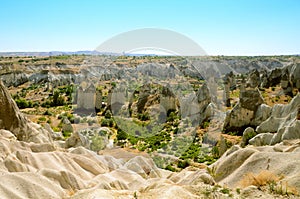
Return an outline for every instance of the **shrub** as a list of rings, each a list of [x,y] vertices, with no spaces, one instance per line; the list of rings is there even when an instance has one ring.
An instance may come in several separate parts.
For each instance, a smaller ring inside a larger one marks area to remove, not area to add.
[[[170,171],[175,172],[177,170],[169,164],[170,165],[167,165],[165,169]]]
[[[57,90],[54,91],[54,92],[52,104],[54,106],[61,106],[65,104],[65,101],[63,96],[61,96],[59,91]]]
[[[129,140],[128,138],[129,142],[133,145],[136,145],[138,142],[138,138],[137,138],[133,136],[129,136]]]
[[[71,136],[72,132],[67,131],[63,131],[62,133],[65,138],[69,138]]]
[[[219,158],[220,156],[220,154],[218,146],[213,146],[211,152],[213,157],[215,158]]]
[[[53,131],[56,132],[60,132],[62,130],[58,127],[52,127]]]
[[[28,108],[32,108],[33,107],[33,103],[31,101],[27,101],[27,100],[23,98],[19,98],[15,100],[15,101],[17,105],[20,109]]]
[[[179,160],[177,164],[178,168],[182,168],[183,169],[189,166],[191,164],[187,161],[189,160],[183,160],[185,161]]]
[[[43,115],[46,115],[51,116],[52,114],[49,110],[48,108],[44,113]]]
[[[40,117],[38,120],[42,122],[48,121],[47,120],[47,118],[45,117]]]
[[[87,122],[89,126],[90,126],[94,125],[92,124],[96,122],[90,119],[89,118]]]
[[[114,89],[116,86],[116,82],[111,82],[111,85]]]
[[[168,110],[168,114],[166,115],[168,115],[167,120],[169,122],[174,122],[177,118],[178,120],[178,117],[176,113],[174,111],[170,112]]]
[[[101,120],[101,126],[106,127],[113,127],[114,125],[114,121],[112,119],[108,119],[104,118]]]
[[[117,140],[126,140],[128,138],[128,134],[125,132],[121,130],[118,130],[117,135]]]
[[[114,120],[113,119],[109,119],[109,127],[113,127],[114,125]]]
[[[146,121],[150,119],[150,117],[148,113],[141,113],[143,114],[139,114],[138,117],[141,121]]]
[[[206,169],[209,174],[214,178],[218,176],[216,171],[217,169],[217,167],[213,166],[211,167],[207,167]]]
[[[91,150],[96,151],[98,151],[104,149],[105,145],[104,144],[103,138],[101,136],[97,135],[93,136],[91,140],[91,144],[90,146]]]
[[[71,117],[69,120],[73,124],[75,123],[75,117]],[[80,119],[79,119],[80,120]],[[78,120],[77,120],[78,121]],[[78,123],[79,123],[79,122]]]
[[[237,136],[239,132],[237,131],[232,131],[234,132],[229,132],[226,134],[233,136]]]
[[[282,181],[279,181],[283,179],[283,176],[279,176],[271,172],[266,170],[262,170],[259,174],[255,175],[251,173],[246,174],[244,178],[240,181],[240,184],[244,187],[246,187],[252,185],[256,186],[259,188],[264,186],[268,186],[270,192],[273,193],[283,195],[298,195],[297,189],[293,187],[288,186],[288,184],[286,181],[284,185]]]
[[[105,114],[105,118],[108,119],[109,119],[113,116],[112,115],[110,110],[107,110]]]
[[[278,176],[271,172],[266,170],[262,170],[259,174],[255,175],[253,173],[249,173],[245,175],[241,182],[240,182],[243,187],[246,187],[252,185],[259,187],[261,187],[271,183],[275,183],[279,181],[282,178]]]
[[[222,188],[220,191],[221,193],[226,194],[230,194],[230,190],[227,188]]]
[[[210,124],[208,121],[205,121],[202,126],[204,129],[208,128]]]

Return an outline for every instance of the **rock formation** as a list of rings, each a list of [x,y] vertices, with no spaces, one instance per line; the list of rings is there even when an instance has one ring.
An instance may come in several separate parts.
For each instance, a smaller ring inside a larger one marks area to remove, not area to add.
[[[240,93],[240,99],[238,103],[236,105],[231,111],[227,112],[223,127],[223,128],[226,132],[233,131],[241,131],[245,129],[245,128],[249,126],[253,126],[255,122],[255,116],[259,107],[264,101],[261,95],[259,90],[256,88],[257,89],[252,89],[244,90],[246,91]]]
[[[298,89],[300,92],[300,63],[294,63],[291,68],[290,77],[294,87]]]
[[[280,84],[281,79],[282,75],[282,69],[278,68],[276,68],[272,70],[268,75],[267,79],[267,83],[266,87],[272,87]]]
[[[212,110],[214,106],[211,101],[211,97],[209,88],[208,88],[207,84],[203,84],[196,93],[196,95],[188,95],[187,97],[180,99],[180,108],[181,114],[183,118],[188,117],[193,122],[197,122],[197,124],[201,124],[204,121],[209,119],[213,114],[213,110]]]
[[[157,168],[152,159],[142,156],[136,156],[128,160],[115,158],[109,155],[99,155],[82,147],[77,147],[66,150],[50,147],[53,146],[48,144],[22,143],[17,141],[15,136],[11,132],[4,130],[0,130],[0,141],[1,145],[0,154],[0,170],[1,174],[0,191],[0,197],[4,199],[17,198],[89,198],[101,197],[110,198],[117,197],[132,198],[135,196],[141,198],[169,198],[170,196],[182,198],[195,198],[203,196],[202,191],[199,190],[211,189],[215,182],[205,169],[195,169],[191,171],[187,169],[177,173]],[[128,152],[118,148],[118,155],[122,157],[126,157]],[[217,192],[218,197],[224,197],[227,195]]]
[[[287,70],[283,71],[283,72],[281,80],[280,85],[284,92],[284,94],[288,95],[292,97],[293,97],[293,85],[291,81],[290,80],[289,74]]]
[[[0,129],[5,129],[11,131],[17,138],[19,140],[30,142],[30,141],[35,142],[48,142],[52,140],[50,133],[39,125],[31,122],[20,112],[16,104],[12,98],[11,97],[8,91],[1,81],[0,82]]]
[[[177,104],[177,99],[175,95],[169,87],[163,87],[162,92],[160,96],[160,105],[165,109],[165,113],[167,113],[171,110],[176,110],[178,109]]]
[[[94,110],[95,108],[95,99],[96,89],[93,83],[88,84],[85,82],[81,82],[83,83],[79,86],[77,96],[77,108],[79,109]]]
[[[254,69],[256,70],[251,71],[249,75],[248,74],[247,87],[254,88],[255,88],[259,86],[261,82],[260,81],[260,75],[258,71],[259,70]]]
[[[294,97],[290,103],[286,105],[278,104],[274,105],[270,111],[269,115],[258,127],[257,125],[256,131],[259,135],[255,136],[251,142],[251,140],[248,142],[258,145],[261,143],[261,145],[271,144],[271,146],[284,140],[295,139],[300,139],[300,123],[299,119],[300,111],[300,95],[298,92],[298,95]],[[265,134],[267,135],[260,135]]]
[[[215,169],[215,179],[217,183],[231,187],[243,187],[242,182],[244,180],[250,180],[245,178],[246,174],[250,172],[257,174],[261,172],[268,172],[275,176],[275,175],[280,176],[284,174],[283,178],[281,179],[282,183],[288,182],[288,186],[287,189],[291,187],[295,188],[296,190],[300,190],[299,179],[300,181],[300,174],[297,166],[299,163],[299,140],[293,140],[287,141],[277,144],[274,146],[256,147],[252,147],[240,148],[237,146],[235,146],[230,149],[215,163],[210,167]],[[257,187],[252,191],[257,190]]]

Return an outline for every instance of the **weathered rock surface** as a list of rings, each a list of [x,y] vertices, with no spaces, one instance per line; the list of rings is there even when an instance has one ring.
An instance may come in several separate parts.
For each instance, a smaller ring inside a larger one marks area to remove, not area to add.
[[[251,172],[257,174],[263,171],[267,171],[279,176],[283,175],[284,176],[281,180],[283,183],[287,181],[289,186],[295,188],[296,190],[300,190],[300,186],[299,182],[300,178],[300,172],[297,168],[297,166],[300,162],[299,161],[300,156],[299,149],[299,140],[289,140],[273,146],[255,147],[249,146],[245,148],[240,148],[235,146],[229,150],[215,163],[211,167],[215,169],[215,179],[217,183],[231,187],[242,187],[241,181],[242,181],[247,173]]]
[[[207,84],[203,84],[199,89],[196,94],[197,95],[190,95],[185,98],[180,99],[180,108],[181,114],[183,118],[188,117],[194,122],[195,121],[196,121],[200,124],[204,121],[208,119],[213,115],[213,111],[212,110],[214,106],[213,105],[211,101],[211,96],[210,91]]]
[[[258,71],[259,70],[254,69],[256,70],[251,71],[249,75],[248,74],[247,86],[251,87],[249,88],[254,88],[258,87],[261,83],[260,79],[260,75]]]
[[[263,137],[263,140],[268,140],[271,135],[268,133],[272,133],[272,138],[269,144],[273,145],[280,142],[284,140],[293,139],[300,139],[300,131],[299,124],[300,126],[299,118],[300,98],[300,94],[296,95],[290,103],[286,105],[278,104],[274,105],[271,110],[270,115],[267,119],[260,124],[256,129],[256,133],[263,134],[267,133],[269,134],[263,135],[257,135],[257,139],[254,136],[253,143],[259,144],[259,142],[254,142],[255,139],[260,141]]]
[[[254,137],[256,134],[255,130],[251,127],[249,127],[245,129],[243,133],[242,139],[241,146],[244,147],[248,144],[250,139]]]
[[[300,87],[300,63],[294,63],[292,67],[291,68],[290,77],[294,87],[298,89],[299,91]]]
[[[240,94],[240,100],[232,110],[228,112],[227,113],[224,123],[223,127],[226,132],[233,131],[240,131],[244,129],[249,126],[253,126],[254,124],[258,122],[258,120],[255,120],[255,114],[259,114],[262,118],[264,113],[257,112],[258,109],[260,105],[264,103],[264,101],[258,89],[249,89],[251,90],[246,90]]]
[[[99,198],[112,198],[116,197],[133,198],[135,194],[139,198],[168,198],[172,196],[176,198],[198,198],[203,196],[203,192],[198,190],[211,189],[215,182],[213,178],[203,169],[197,169],[193,171],[186,169],[179,173],[175,173],[157,168],[152,159],[136,155],[136,157],[130,159],[126,162],[108,155],[99,155],[82,147],[72,148],[68,150],[57,148],[51,148],[46,144],[28,143],[18,141],[12,133],[6,130],[0,130],[0,171],[1,175],[0,190],[0,197],[4,199],[7,198]],[[226,198],[226,195],[219,192],[217,194],[220,198]]]
[[[249,144],[256,146],[260,146],[269,145],[271,144],[271,141],[273,137],[273,134],[271,133],[262,133],[264,134],[259,134],[257,135],[253,138],[249,140]]]
[[[5,129],[11,131],[19,140],[26,141],[31,142],[29,141],[36,142],[48,142],[52,140],[50,133],[39,125],[31,122],[20,112],[16,104],[12,98],[11,97],[8,91],[1,81],[0,82],[0,129]]]
[[[276,68],[272,70],[269,74],[267,78],[267,83],[266,87],[270,87],[274,86],[279,85],[281,80],[282,74],[282,69],[280,68]]]

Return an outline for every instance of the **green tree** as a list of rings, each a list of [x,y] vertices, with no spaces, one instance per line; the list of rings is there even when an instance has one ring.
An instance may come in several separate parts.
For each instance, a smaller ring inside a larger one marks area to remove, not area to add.
[[[128,138],[128,134],[125,132],[121,130],[120,129],[117,133],[117,140],[126,140]]]
[[[59,91],[57,90],[54,91],[54,92],[52,104],[54,106],[62,106],[66,103],[65,102],[63,95],[62,97]]]

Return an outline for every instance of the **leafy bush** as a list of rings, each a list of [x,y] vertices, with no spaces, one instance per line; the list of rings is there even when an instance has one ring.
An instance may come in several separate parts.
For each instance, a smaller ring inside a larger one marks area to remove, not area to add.
[[[106,119],[110,119],[112,116],[110,109],[109,111],[108,109],[105,113],[105,117]]]
[[[104,138],[98,135],[96,135],[92,137],[91,142],[90,149],[94,151],[98,151],[104,149],[105,147],[103,139]]]
[[[138,114],[138,118],[142,121],[146,121],[150,119],[150,117],[148,113],[141,113],[143,114]]]
[[[188,149],[184,152],[180,158],[184,160],[189,159],[196,160],[198,158],[200,151],[201,147],[202,146],[197,143],[192,143]]]
[[[133,136],[129,135],[129,139],[128,137],[129,142],[133,145],[136,145],[138,142],[138,138],[137,138]]]
[[[111,85],[114,89],[116,86],[116,82],[111,82]]]
[[[202,126],[204,129],[209,127],[210,123],[207,121],[205,121],[202,125]]]
[[[169,164],[169,165],[166,166],[165,169],[170,171],[175,172],[177,170]]]
[[[213,145],[212,150],[211,152],[213,157],[215,158],[219,158],[220,156],[220,154],[218,146],[214,146]]]
[[[189,166],[191,164],[187,161],[189,160],[183,160],[185,161],[179,160],[177,164],[177,167],[180,168],[184,169],[185,168]]]
[[[101,126],[106,127],[113,127],[114,126],[114,122],[113,119],[109,119],[103,118],[101,121]]]
[[[118,130],[117,134],[116,138],[117,136],[117,140],[126,140],[128,138],[128,134],[125,132],[121,130]]]
[[[227,188],[222,188],[220,191],[221,193],[226,194],[230,194],[230,190]]]
[[[167,116],[168,114],[167,121],[169,122],[173,122],[177,119],[179,118],[175,112],[173,110],[172,112],[168,112]]]
[[[72,132],[67,131],[63,131],[62,133],[65,138],[69,138],[71,136]]]
[[[65,103],[64,97],[62,96],[58,90],[55,90],[54,93],[53,97],[52,106],[63,106]]]
[[[47,118],[45,117],[40,117],[38,120],[42,122],[48,121],[47,120]]]
[[[23,98],[19,98],[15,100],[15,101],[17,105],[20,109],[28,108],[32,108],[33,107],[33,103],[31,101],[27,101],[27,100]]]
[[[237,136],[239,133],[240,132],[236,131],[231,132],[231,131],[226,134],[233,136]]]
[[[47,100],[41,104],[42,107],[49,108],[52,106],[52,102],[49,100]]]

